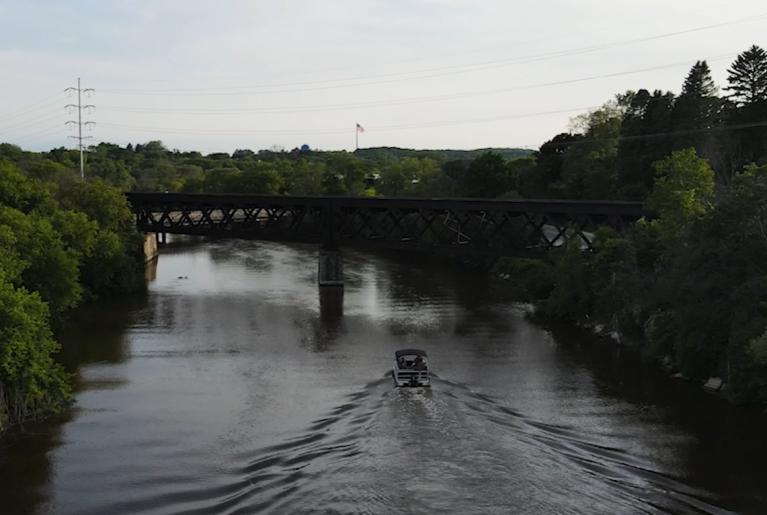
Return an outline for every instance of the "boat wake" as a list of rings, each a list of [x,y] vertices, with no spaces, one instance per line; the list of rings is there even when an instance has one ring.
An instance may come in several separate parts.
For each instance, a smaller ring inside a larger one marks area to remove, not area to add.
[[[121,505],[115,512],[176,513],[204,515],[333,513],[337,514],[412,513],[517,513],[706,514],[717,515],[731,513],[714,506],[704,493],[620,449],[620,442],[609,442],[533,419],[491,397],[432,374],[431,388],[394,388],[390,373],[349,395],[334,408],[298,433],[286,434],[283,441],[270,446],[241,448],[230,456],[231,469],[222,472],[219,485],[188,484],[174,492]]]

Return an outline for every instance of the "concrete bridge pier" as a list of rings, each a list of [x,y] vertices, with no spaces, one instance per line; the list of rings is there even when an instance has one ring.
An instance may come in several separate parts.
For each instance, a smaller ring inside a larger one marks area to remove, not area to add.
[[[344,283],[343,276],[343,257],[340,248],[336,245],[330,245],[326,244],[321,247],[319,252],[318,269],[318,282],[319,286],[333,286],[342,288]]]

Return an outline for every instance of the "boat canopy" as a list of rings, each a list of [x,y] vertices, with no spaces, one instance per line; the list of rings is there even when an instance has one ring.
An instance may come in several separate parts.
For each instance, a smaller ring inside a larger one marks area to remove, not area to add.
[[[400,350],[397,350],[395,353],[396,358],[407,355],[413,355],[427,357],[427,353],[425,351],[418,349],[404,349]]]

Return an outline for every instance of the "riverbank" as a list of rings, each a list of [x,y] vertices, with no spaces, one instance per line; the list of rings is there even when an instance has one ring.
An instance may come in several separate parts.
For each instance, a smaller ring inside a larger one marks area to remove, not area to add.
[[[544,300],[533,295],[519,280],[515,280],[510,273],[501,271],[504,267],[497,264],[485,271],[493,277],[493,286],[499,291],[503,292],[516,302],[524,301],[526,315],[529,320],[545,328],[549,327],[553,324],[563,324],[561,320],[553,319],[542,313],[538,303]],[[616,345],[641,355],[642,349],[647,343],[641,336],[622,333],[609,319],[595,319],[593,320],[564,322],[569,326],[579,329],[594,335],[605,341],[609,341]],[[644,361],[652,362],[667,373],[668,379],[688,382],[733,404],[741,404],[728,395],[729,384],[719,377],[711,377],[706,380],[694,380],[685,376],[674,364],[670,356],[665,356],[661,359],[649,359],[644,356]]]

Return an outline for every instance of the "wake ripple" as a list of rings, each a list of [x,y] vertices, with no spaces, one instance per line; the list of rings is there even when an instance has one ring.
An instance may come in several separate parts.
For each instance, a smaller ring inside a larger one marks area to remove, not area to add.
[[[264,447],[240,450],[228,456],[232,469],[221,471],[218,483],[199,488],[201,481],[184,481],[181,472],[177,482],[163,477],[165,492],[111,507],[104,512],[210,515],[321,513],[325,514],[424,513],[526,513],[530,514],[559,513],[644,513],[725,515],[732,513],[714,506],[704,493],[661,471],[651,463],[635,457],[621,449],[620,444],[536,420],[494,398],[459,384],[433,376],[431,389],[394,389],[388,375],[347,396],[341,403],[299,433],[286,435],[282,442]]]
[[[713,515],[737,515],[732,512],[713,505],[705,492],[691,487],[660,470],[651,463],[629,455],[614,443],[610,444],[571,429],[534,420],[517,411],[504,406],[501,401],[482,393],[474,392],[464,385],[438,378],[434,383],[452,391],[449,396],[464,404],[467,409],[482,416],[483,420],[507,430],[510,436],[554,457],[567,459],[577,474],[593,477],[607,484],[621,494],[621,501],[638,501],[642,504],[633,503],[631,507],[644,513],[689,513]]]

